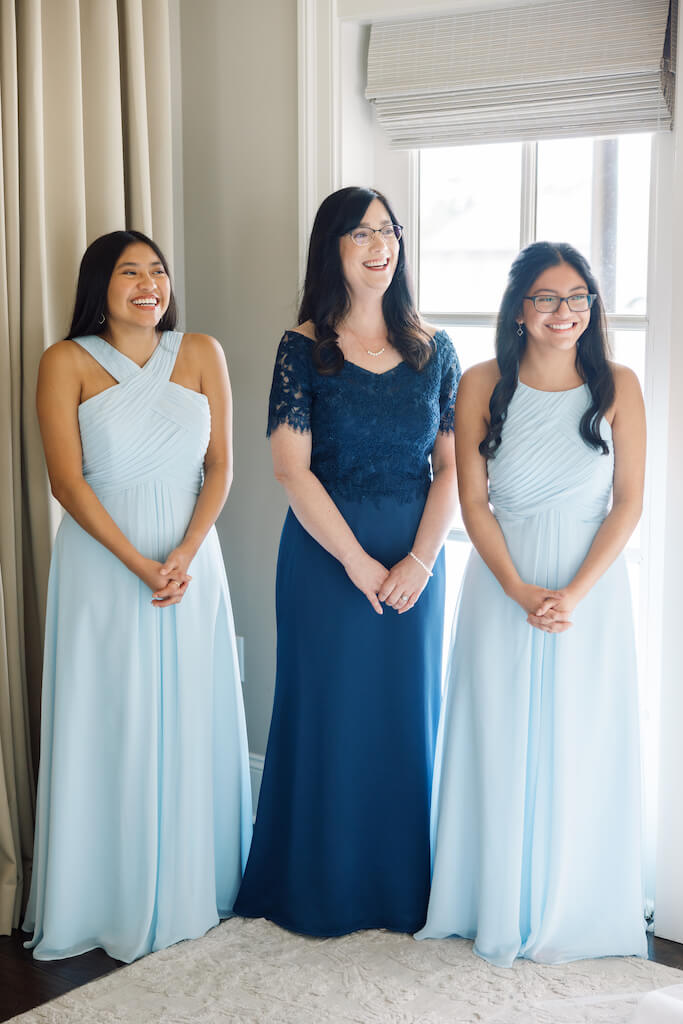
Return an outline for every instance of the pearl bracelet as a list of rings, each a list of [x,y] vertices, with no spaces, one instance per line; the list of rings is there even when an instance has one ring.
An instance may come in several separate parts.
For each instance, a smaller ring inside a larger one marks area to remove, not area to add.
[[[409,551],[409,555],[418,563],[427,574],[429,578],[433,578],[433,573],[428,567],[413,551]]]

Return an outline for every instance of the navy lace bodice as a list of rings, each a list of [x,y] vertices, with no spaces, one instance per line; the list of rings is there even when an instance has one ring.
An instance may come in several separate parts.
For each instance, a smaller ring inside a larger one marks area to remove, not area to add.
[[[434,336],[434,353],[422,371],[416,371],[404,362],[379,375],[346,361],[337,375],[319,375],[312,361],[313,341],[296,331],[287,331],[281,339],[276,359],[269,405],[268,436],[281,424],[312,433],[311,468],[331,496],[352,500],[390,496],[406,502],[426,493],[431,479],[430,455],[438,432],[452,432],[456,388],[461,375],[458,359],[448,334],[440,330]]]

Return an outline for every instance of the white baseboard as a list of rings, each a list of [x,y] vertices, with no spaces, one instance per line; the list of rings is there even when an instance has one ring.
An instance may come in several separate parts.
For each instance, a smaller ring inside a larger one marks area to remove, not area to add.
[[[258,801],[264,764],[264,756],[256,754],[250,752],[249,757],[250,776],[251,784],[253,812],[255,816]]]

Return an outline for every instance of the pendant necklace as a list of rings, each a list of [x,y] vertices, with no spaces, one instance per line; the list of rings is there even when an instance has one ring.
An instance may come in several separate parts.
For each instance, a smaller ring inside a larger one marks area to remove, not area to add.
[[[349,330],[348,333],[355,336],[356,341],[371,358],[379,358],[386,350],[386,345],[382,345],[380,349],[374,351],[368,348],[359,338],[355,331]]]

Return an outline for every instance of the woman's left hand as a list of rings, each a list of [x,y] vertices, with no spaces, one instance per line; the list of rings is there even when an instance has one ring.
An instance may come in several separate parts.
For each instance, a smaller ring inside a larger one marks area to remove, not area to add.
[[[180,587],[184,591],[192,578],[187,572],[192,556],[180,545],[170,553],[160,570],[160,575],[168,577],[168,584],[153,594],[153,604],[163,606],[168,599],[177,596]]]
[[[553,633],[564,632],[572,626],[571,616],[579,601],[579,597],[571,589],[571,587],[558,592],[559,598],[548,597],[537,610],[535,614],[529,614],[526,620],[529,624],[544,631]]]
[[[421,567],[417,561],[408,555],[391,568],[378,593],[378,600],[395,609],[401,614],[413,608],[425,587],[429,579],[427,572]]]

